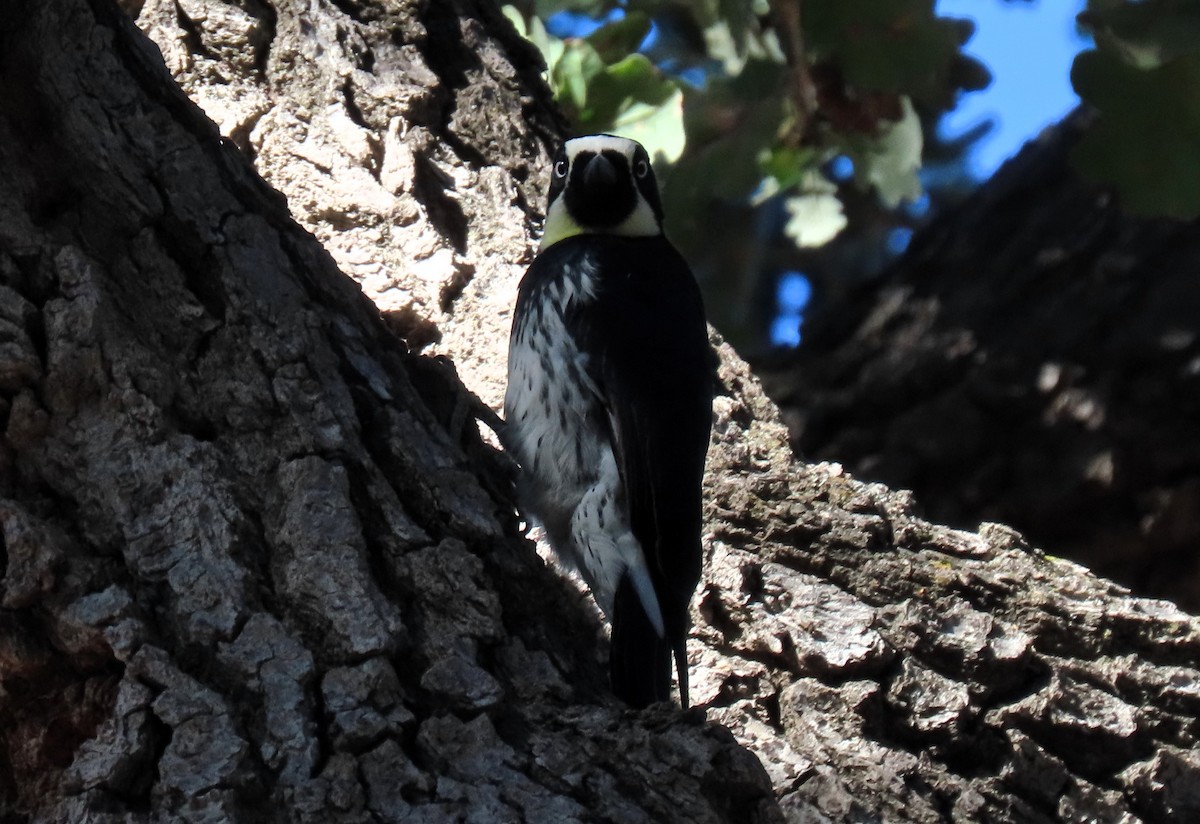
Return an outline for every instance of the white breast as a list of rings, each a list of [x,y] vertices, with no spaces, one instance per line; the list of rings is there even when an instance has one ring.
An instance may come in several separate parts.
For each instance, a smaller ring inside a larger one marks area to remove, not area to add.
[[[566,328],[564,315],[573,302],[590,300],[593,294],[590,272],[582,268],[546,288],[516,320],[510,343],[505,413],[508,425],[507,446],[513,451],[525,474],[524,487],[529,499],[524,502],[552,533],[563,534],[572,512],[598,472],[601,449],[609,448],[590,420],[598,404],[597,390],[588,377],[586,355],[581,352]]]

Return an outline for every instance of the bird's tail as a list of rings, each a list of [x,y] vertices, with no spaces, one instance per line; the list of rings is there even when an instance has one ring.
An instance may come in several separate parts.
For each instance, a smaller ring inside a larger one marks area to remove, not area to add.
[[[672,654],[678,656],[682,649],[673,650],[672,645],[656,628],[647,613],[628,573],[621,575],[616,591],[613,610],[610,655],[610,676],[614,693],[631,707],[640,708],[655,702],[670,700]],[[681,694],[686,705],[686,660],[681,671]]]
[[[673,647],[673,651],[678,679],[678,683],[681,705],[684,710],[688,709],[689,703],[688,666],[686,648],[687,633],[685,631],[677,640]]]

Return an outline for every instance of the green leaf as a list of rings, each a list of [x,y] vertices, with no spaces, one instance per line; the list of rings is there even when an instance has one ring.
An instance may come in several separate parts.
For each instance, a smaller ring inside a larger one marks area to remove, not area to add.
[[[783,101],[775,96],[761,101],[753,102],[736,111],[738,127],[708,141],[685,159],[689,166],[694,168],[695,203],[700,203],[712,198],[736,201],[748,198],[763,181],[763,171],[759,162],[763,147],[776,144],[785,121],[786,111]],[[689,129],[689,137],[699,130]]]
[[[725,75],[737,76],[750,59],[768,60],[783,64],[785,60],[776,35],[773,29],[760,30],[754,16],[721,16],[717,17],[704,28],[704,39],[708,56],[720,62]]]
[[[869,91],[890,92],[907,95],[931,107],[944,108],[952,101],[956,87],[952,80],[962,72],[956,67],[960,47],[970,36],[974,28],[959,20],[937,17],[932,0],[807,0],[804,6],[803,26],[814,62],[827,61],[835,63],[850,86]]]
[[[683,93],[675,82],[663,76],[644,56],[637,53],[610,67],[606,73],[628,92],[618,109],[611,130],[615,133],[637,140],[646,148],[651,157],[660,162],[674,163],[682,154],[686,141],[683,116]]]
[[[1145,69],[1131,65],[1119,52],[1103,49],[1086,51],[1077,56],[1072,71],[1072,81],[1079,95],[1099,109],[1100,117],[1072,152],[1072,162],[1088,179],[1116,187],[1125,205],[1136,213],[1189,219],[1200,216],[1200,89],[1200,53],[1177,57],[1157,67]]]
[[[625,91],[630,95],[644,101],[653,102],[664,100],[677,90],[677,85],[658,70],[645,55],[633,53],[606,68],[604,74],[612,86]]]
[[[773,181],[772,188],[782,190],[797,186],[806,179],[808,174],[816,165],[819,153],[811,147],[794,148],[777,146],[769,149],[764,149],[760,156],[760,167],[764,176]]]
[[[529,38],[529,27],[523,13],[513,5],[504,5],[501,9],[502,14],[506,17],[522,37]]]
[[[631,54],[609,66],[604,66],[595,50],[586,41],[571,41],[566,44],[566,51],[553,72],[556,97],[572,117],[578,132],[610,132],[639,140],[658,161],[674,162],[684,149],[683,95],[675,81],[666,77],[642,54]]]
[[[650,30],[652,21],[642,12],[630,12],[620,19],[609,23],[598,29],[586,38],[605,63],[615,63],[635,52]]]
[[[579,125],[587,130],[600,131],[614,123],[620,111],[634,101],[661,102],[670,92],[670,88],[662,88],[663,80],[649,61],[643,55],[630,55],[618,63],[604,67],[589,79],[588,106],[579,113]]]
[[[560,11],[569,11],[581,13],[594,18],[600,17],[618,5],[614,0],[533,0],[533,12],[539,18],[544,20]]]
[[[783,232],[800,248],[812,248],[822,246],[832,240],[847,224],[841,201],[836,194],[836,187],[816,172],[808,172],[799,194],[788,198],[784,204],[789,217]]]
[[[922,189],[918,175],[921,166],[923,139],[921,124],[910,100],[906,97],[902,99],[903,114],[902,119],[889,125],[882,135],[875,138],[849,137],[847,144],[855,164],[857,180],[874,187],[884,205],[890,209],[895,208],[904,200],[913,200],[920,196]]]
[[[1093,0],[1088,10],[1079,16],[1080,22],[1092,31],[1097,43],[1105,50],[1117,53],[1128,62],[1140,68],[1153,68],[1200,49],[1200,5],[1193,0],[1146,0],[1142,2],[1098,3]]]
[[[502,13],[514,26],[519,33],[533,44],[540,52],[547,66],[545,74],[548,83],[554,88],[553,69],[561,59],[565,48],[564,41],[549,34],[540,19],[536,16],[527,18],[520,9],[512,5],[506,5],[501,8]]]
[[[578,118],[586,117],[590,107],[594,107],[595,102],[592,98],[591,87],[595,79],[605,71],[605,65],[591,45],[584,40],[573,39],[563,42],[563,53],[551,68],[550,76],[556,99],[566,108]]]
[[[686,144],[686,137],[683,125],[683,94],[677,88],[668,99],[656,105],[634,102],[618,115],[611,131],[616,134],[634,139],[641,143],[656,163],[674,163],[682,154]]]

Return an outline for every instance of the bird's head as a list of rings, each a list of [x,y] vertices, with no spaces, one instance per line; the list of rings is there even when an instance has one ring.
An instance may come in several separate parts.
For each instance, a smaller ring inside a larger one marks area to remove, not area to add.
[[[540,248],[544,249],[563,239],[585,233],[631,236],[653,236],[661,234],[662,209],[657,185],[647,152],[638,141],[601,133],[567,140],[555,157],[551,176],[545,229]]]

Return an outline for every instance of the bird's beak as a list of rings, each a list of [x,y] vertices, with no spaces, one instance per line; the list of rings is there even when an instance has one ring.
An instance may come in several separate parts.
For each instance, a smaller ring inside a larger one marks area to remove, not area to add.
[[[590,159],[584,171],[583,182],[590,195],[595,196],[601,196],[614,188],[617,181],[616,171],[611,162],[602,154],[597,154]]]

